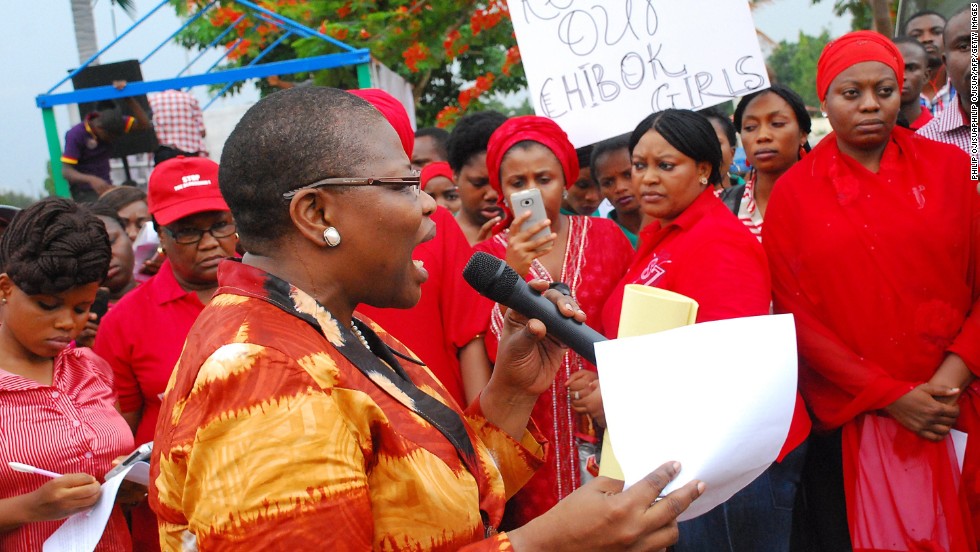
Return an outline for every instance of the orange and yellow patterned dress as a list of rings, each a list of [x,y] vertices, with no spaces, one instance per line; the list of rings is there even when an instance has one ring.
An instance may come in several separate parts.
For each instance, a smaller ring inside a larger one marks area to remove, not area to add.
[[[531,423],[519,444],[487,421],[479,410],[479,400],[463,414],[437,379],[394,339],[365,321],[359,324],[371,351],[310,296],[278,278],[236,261],[225,261],[220,268],[218,293],[193,326],[167,390],[156,431],[149,500],[159,519],[162,550],[511,550],[506,533],[496,533],[507,500],[528,480],[545,456],[546,443]]]

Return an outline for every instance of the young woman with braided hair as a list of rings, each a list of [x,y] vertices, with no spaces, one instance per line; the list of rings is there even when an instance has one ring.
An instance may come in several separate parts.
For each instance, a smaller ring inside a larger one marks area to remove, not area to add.
[[[68,516],[94,505],[100,494],[100,480],[116,458],[133,450],[132,432],[115,407],[111,367],[88,349],[69,346],[85,326],[98,288],[107,275],[112,252],[103,222],[67,199],[49,198],[38,202],[19,213],[0,240],[0,419],[4,420],[0,435],[0,551],[41,550],[43,543]],[[110,519],[96,551],[124,551],[132,549],[123,514],[117,509]],[[8,467],[8,462],[20,462],[64,475],[49,479],[39,474],[15,472]]]

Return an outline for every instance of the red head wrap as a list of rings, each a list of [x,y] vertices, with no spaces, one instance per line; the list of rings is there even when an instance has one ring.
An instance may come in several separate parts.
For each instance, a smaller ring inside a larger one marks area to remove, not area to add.
[[[521,116],[508,119],[493,133],[488,144],[486,158],[490,186],[498,193],[498,204],[503,208],[505,215],[504,224],[509,225],[513,215],[505,204],[500,177],[501,164],[505,155],[515,144],[525,141],[537,142],[551,151],[557,158],[562,168],[566,189],[571,187],[577,180],[579,175],[578,157],[575,148],[570,142],[565,132],[551,119],[537,116]]]
[[[826,45],[819,59],[817,68],[816,85],[818,96],[821,101],[825,100],[830,84],[837,75],[857,63],[875,61],[885,64],[894,71],[898,82],[898,90],[902,89],[904,78],[904,61],[899,50],[891,40],[877,32],[869,31],[855,31],[844,35]]]
[[[369,88],[365,89],[349,90],[348,92],[359,97],[374,106],[388,121],[397,133],[407,156],[411,158],[414,146],[414,132],[407,112],[404,106],[388,92],[380,89]]]
[[[451,181],[454,181],[454,176],[452,170],[447,162],[433,162],[423,167],[420,175],[422,190],[425,190],[427,183],[433,178],[439,176],[445,177]]]

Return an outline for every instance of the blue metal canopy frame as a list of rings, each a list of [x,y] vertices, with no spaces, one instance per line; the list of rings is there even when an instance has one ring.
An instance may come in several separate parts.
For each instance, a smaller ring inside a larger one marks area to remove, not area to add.
[[[102,86],[58,93],[54,92],[91,64],[171,0],[161,0],[157,5],[111,42],[43,94],[36,96],[36,104],[42,111],[56,194],[63,197],[70,197],[69,187],[61,174],[61,142],[53,111],[54,106],[116,99],[173,89],[228,83],[205,105],[205,109],[237,82],[249,79],[350,66],[356,66],[359,87],[366,88],[371,86],[369,50],[355,48],[247,0],[233,0],[247,10],[181,70],[175,78],[128,83],[122,91],[110,86]],[[285,31],[280,37],[261,51],[247,66],[231,69],[215,70],[241,40],[240,39],[206,70],[201,74],[184,75],[206,52],[214,48],[243,21],[250,21],[252,25],[271,24]],[[341,52],[312,57],[258,64],[261,60],[284,40],[293,35],[309,38],[317,38],[339,48]],[[142,65],[164,46],[219,2],[213,0],[194,14],[167,38],[140,60]]]

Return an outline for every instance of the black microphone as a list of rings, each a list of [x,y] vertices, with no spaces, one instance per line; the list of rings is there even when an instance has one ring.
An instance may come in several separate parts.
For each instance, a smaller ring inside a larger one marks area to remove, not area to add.
[[[583,323],[563,315],[558,311],[558,306],[533,289],[510,267],[502,260],[484,252],[476,252],[467,263],[463,271],[463,276],[467,283],[482,295],[527,317],[537,319],[544,323],[549,334],[556,338],[594,365],[596,364],[594,344],[606,340],[604,336]]]

